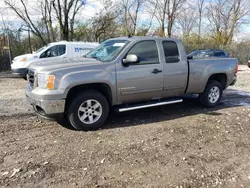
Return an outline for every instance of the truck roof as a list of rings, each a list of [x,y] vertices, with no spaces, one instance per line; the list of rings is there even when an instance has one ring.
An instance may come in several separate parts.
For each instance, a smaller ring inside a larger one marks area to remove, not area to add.
[[[78,42],[64,41],[57,41],[59,42],[54,42],[50,43],[51,45],[62,44],[71,44],[80,45],[78,44],[82,45],[81,44],[93,45],[97,45],[100,43],[94,42]]]
[[[163,40],[167,40],[176,41],[180,41],[177,39],[164,37],[150,36],[133,36],[129,37],[123,37],[113,38],[110,40],[127,40],[131,41],[146,40],[158,40],[156,39]]]

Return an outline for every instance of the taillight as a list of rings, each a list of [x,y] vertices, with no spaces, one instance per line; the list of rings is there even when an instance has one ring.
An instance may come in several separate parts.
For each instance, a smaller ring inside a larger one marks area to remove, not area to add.
[[[235,76],[238,72],[238,62],[236,65],[235,72]]]

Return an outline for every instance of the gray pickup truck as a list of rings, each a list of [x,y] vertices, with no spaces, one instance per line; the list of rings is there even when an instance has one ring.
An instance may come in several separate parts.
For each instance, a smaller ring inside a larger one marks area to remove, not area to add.
[[[107,40],[83,58],[79,59],[72,59],[62,62],[34,64],[29,68],[28,79],[29,82],[26,88],[26,95],[28,100],[38,114],[44,117],[55,117],[61,114],[75,129],[88,130],[100,128],[104,123],[107,118],[111,108],[115,109],[119,112],[123,112],[133,110],[150,107],[182,102],[182,96],[185,94],[199,94],[200,101],[206,107],[212,107],[218,104],[225,89],[236,82],[236,76],[238,69],[238,60],[233,58],[217,59],[206,59],[188,60],[186,53],[182,44],[179,40],[175,39],[152,37],[121,37]]]

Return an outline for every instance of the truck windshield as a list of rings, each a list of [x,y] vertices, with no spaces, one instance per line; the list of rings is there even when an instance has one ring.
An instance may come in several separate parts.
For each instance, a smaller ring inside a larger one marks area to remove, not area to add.
[[[86,53],[85,57],[90,58],[95,58],[103,62],[111,61],[112,60],[117,57],[120,52],[129,42],[130,41],[124,40],[107,40],[102,43],[96,48],[87,54]]]
[[[47,44],[47,45],[42,47],[37,50],[38,51],[33,52],[33,54],[39,53],[40,52],[52,44]]]

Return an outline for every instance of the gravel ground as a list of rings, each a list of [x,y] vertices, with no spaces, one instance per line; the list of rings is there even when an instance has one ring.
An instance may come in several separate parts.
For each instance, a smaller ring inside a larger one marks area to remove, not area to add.
[[[7,78],[0,75],[0,159],[0,187],[108,187],[180,187],[184,188],[203,187],[250,187],[250,85],[247,81],[250,77],[250,70],[245,66],[240,66],[237,84],[224,92],[224,98],[218,107],[211,109],[205,109],[200,106],[196,99],[186,98],[183,103],[179,104],[128,112],[120,114],[111,114],[103,130],[88,132],[75,131],[62,126],[55,122],[40,119],[30,110],[25,100],[24,90],[26,81],[15,78]]]

